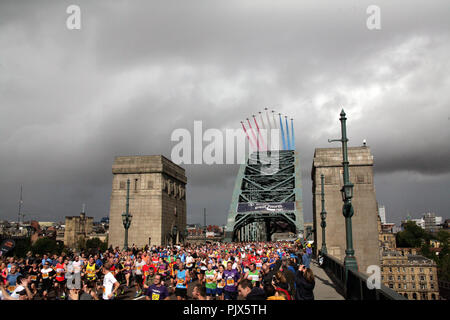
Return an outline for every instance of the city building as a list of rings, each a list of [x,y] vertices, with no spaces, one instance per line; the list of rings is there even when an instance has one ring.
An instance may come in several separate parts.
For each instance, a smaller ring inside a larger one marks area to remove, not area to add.
[[[437,232],[439,228],[440,230],[440,225],[442,222],[442,217],[436,217],[435,213],[428,212],[423,215],[424,225],[424,229],[429,232]]]
[[[414,222],[423,229],[427,231],[432,233],[437,232],[442,228],[444,227],[443,218],[440,216],[436,216],[435,213],[429,212],[428,213],[424,213],[421,218],[415,219],[411,219],[410,215],[405,219],[407,220],[402,220],[402,228],[408,221],[412,221]]]
[[[125,231],[121,215],[126,212],[127,180],[130,180],[129,203],[129,212],[132,216],[130,227],[128,233],[128,243],[130,247],[134,244],[139,247],[147,245],[165,245],[182,241],[186,233],[186,185],[187,181],[184,169],[161,155],[151,156],[126,156],[116,157],[112,169],[113,176],[109,220],[109,232],[108,243],[114,247],[123,247]]]
[[[437,266],[435,262],[418,254],[418,248],[397,248],[393,224],[382,224],[380,216],[378,220],[379,240],[382,278],[382,283],[410,300],[438,300],[440,296],[437,274]]]
[[[382,225],[383,224],[387,223],[386,222],[386,215],[385,206],[378,206],[378,210]]]
[[[66,216],[64,230],[57,231],[57,238],[61,237],[63,232],[64,238],[64,245],[70,248],[75,248],[79,245],[80,241],[84,241],[89,238],[89,236],[93,229],[93,217],[87,217],[83,209],[79,216]]]
[[[396,248],[396,237],[394,232],[393,231],[393,227],[387,228],[384,226],[386,225],[381,223],[381,217],[378,217],[379,242],[379,247],[381,251],[391,250]],[[389,226],[391,225],[393,224],[389,224]]]
[[[396,250],[383,251],[381,261],[381,276],[382,283],[410,300],[439,300],[439,290],[437,274],[437,268],[436,263],[432,260],[416,254],[410,254],[399,248]]]
[[[373,157],[368,146],[362,147],[349,147],[348,151],[350,182],[354,184],[352,201],[354,208],[354,214],[352,218],[353,244],[359,271],[365,273],[369,265],[378,265],[380,260],[379,253],[379,233],[377,228],[378,210],[373,179]],[[328,254],[342,261],[344,260],[346,247],[346,234],[345,219],[342,213],[343,204],[341,190],[343,183],[342,148],[317,148],[315,150],[311,176],[312,180],[314,240],[317,248],[321,248],[322,242],[320,222],[321,202],[321,174],[324,174],[325,209],[327,213],[326,222],[326,241]]]

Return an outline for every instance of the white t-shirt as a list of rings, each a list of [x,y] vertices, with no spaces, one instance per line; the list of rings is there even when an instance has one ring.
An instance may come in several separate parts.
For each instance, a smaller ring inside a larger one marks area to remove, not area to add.
[[[195,260],[192,256],[188,256],[186,259],[186,265],[187,267],[191,267],[195,261]]]
[[[116,279],[111,272],[108,272],[105,276],[103,282],[103,288],[104,286],[103,293],[103,299],[105,300],[109,300],[108,295],[112,293],[113,287],[113,286],[117,281]]]
[[[142,260],[141,261],[141,262],[136,261],[135,264],[136,269],[135,274],[138,275],[142,275],[142,267],[147,263]]]
[[[77,261],[73,261],[72,263],[73,271],[74,273],[78,273],[81,272],[81,268],[82,264],[81,260]]]
[[[15,289],[11,294],[11,297],[15,299],[19,299],[19,295],[20,296],[18,293],[25,289],[22,285],[18,285]]]
[[[49,275],[49,273],[53,271],[53,269],[49,267],[50,268],[45,268],[45,266],[42,270],[41,268],[42,278],[43,279],[48,279]]]

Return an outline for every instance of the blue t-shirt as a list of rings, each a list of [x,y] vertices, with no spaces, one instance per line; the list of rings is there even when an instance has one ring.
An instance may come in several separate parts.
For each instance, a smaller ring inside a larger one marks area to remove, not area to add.
[[[302,262],[303,264],[306,268],[310,268],[310,259],[309,255],[305,254],[303,254],[302,258]]]
[[[98,268],[101,268],[99,267],[103,266],[103,264],[101,260],[99,259],[97,259],[95,263]]]
[[[21,276],[21,274],[17,272],[14,274],[8,274],[6,278],[6,279],[9,283],[10,286],[16,286],[17,284],[17,277]]]

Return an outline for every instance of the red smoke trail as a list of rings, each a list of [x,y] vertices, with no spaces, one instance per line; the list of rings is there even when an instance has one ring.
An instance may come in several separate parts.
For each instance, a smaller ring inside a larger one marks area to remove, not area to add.
[[[253,129],[250,122],[248,118],[247,119],[249,126],[250,129],[252,134],[253,139],[256,141],[257,145],[257,151],[260,151],[259,143],[258,139],[257,139]]]
[[[267,151],[267,148],[263,138],[260,132],[260,130],[255,116],[253,115],[254,120],[257,130],[258,134],[261,139],[262,147],[262,151]]]
[[[241,121],[242,126],[245,133],[249,141],[250,145],[253,150],[255,149],[255,147],[251,139],[248,134],[243,122]]]

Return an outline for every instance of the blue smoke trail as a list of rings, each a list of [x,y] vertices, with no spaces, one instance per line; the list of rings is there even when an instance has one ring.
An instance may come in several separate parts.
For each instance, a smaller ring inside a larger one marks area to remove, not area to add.
[[[288,150],[292,150],[291,147],[291,143],[289,133],[289,127],[288,123],[287,116],[285,116],[286,129],[286,133],[288,148]]]
[[[282,136],[283,148],[283,150],[286,150],[286,144],[285,137],[284,133],[283,126],[281,118],[281,114],[279,114],[280,127]]]
[[[291,128],[292,140],[291,138],[292,142],[292,149],[295,150],[295,143],[294,130],[293,123],[293,119],[291,119]]]

